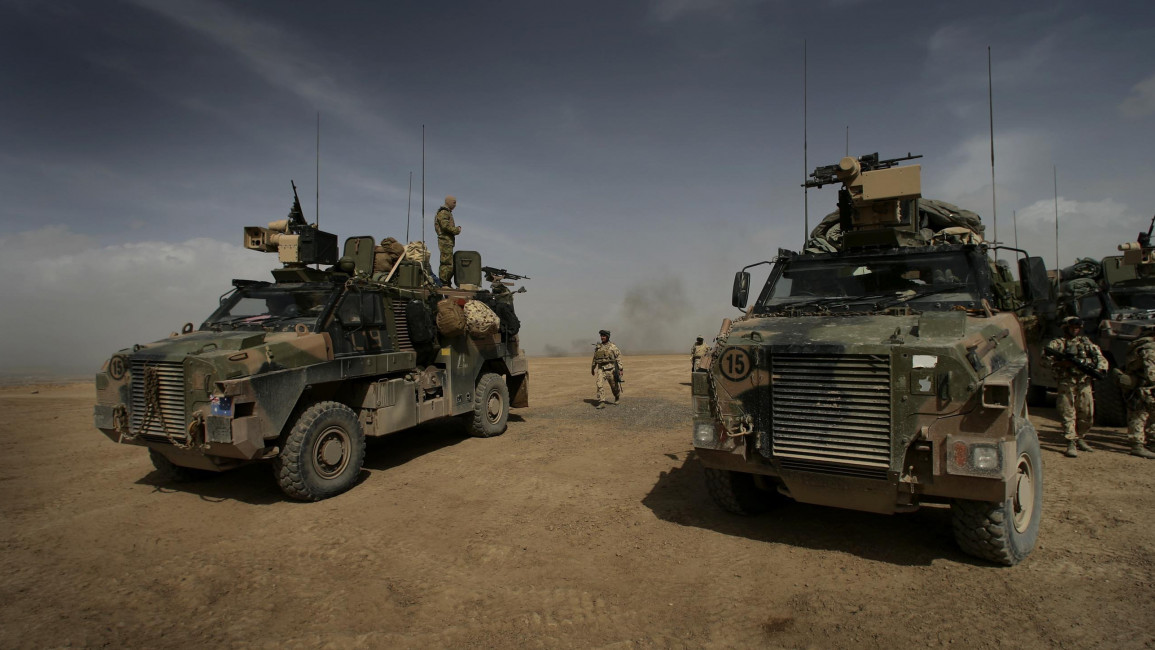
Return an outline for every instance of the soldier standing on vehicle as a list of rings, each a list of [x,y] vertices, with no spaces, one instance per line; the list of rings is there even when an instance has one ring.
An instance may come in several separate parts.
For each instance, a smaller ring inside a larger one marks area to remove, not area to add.
[[[691,350],[692,364],[692,371],[696,371],[700,368],[701,360],[709,351],[709,347],[704,344],[704,337],[698,336]]]
[[[1155,423],[1155,338],[1141,338],[1133,342],[1128,350],[1125,367],[1134,387],[1127,396],[1126,403],[1129,440],[1131,444],[1131,454],[1146,459],[1155,459],[1155,454],[1145,447],[1147,435],[1146,430],[1149,424]]]
[[[452,212],[456,206],[457,202],[454,196],[450,195],[445,197],[445,203],[438,211],[436,215],[434,225],[440,252],[440,264],[439,275],[443,285],[450,286],[454,274],[453,261],[453,251],[455,244],[455,238],[461,231],[461,227],[456,226]]]
[[[1094,451],[1084,437],[1093,423],[1094,406],[1091,376],[1076,366],[1075,361],[1100,372],[1108,370],[1108,363],[1098,346],[1083,334],[1083,323],[1078,317],[1070,316],[1063,320],[1064,335],[1049,342],[1047,348],[1070,358],[1054,359],[1044,356],[1049,361],[1057,382],[1057,407],[1068,444],[1065,455],[1071,458],[1077,457],[1079,450],[1090,452]]]
[[[621,379],[624,374],[624,368],[621,361],[621,353],[617,346],[609,341],[610,332],[606,330],[599,330],[600,342],[596,344],[591,367],[591,374],[596,377],[597,401],[596,409],[603,409],[606,401],[606,388],[608,384],[614,396],[614,404],[618,402],[621,391]]]

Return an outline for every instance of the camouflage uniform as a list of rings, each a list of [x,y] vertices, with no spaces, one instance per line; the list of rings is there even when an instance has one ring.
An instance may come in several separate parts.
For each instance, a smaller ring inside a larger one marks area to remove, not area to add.
[[[1140,340],[1135,342],[1129,350],[1125,365],[1134,382],[1134,387],[1127,395],[1126,404],[1129,441],[1132,447],[1132,454],[1147,458],[1155,457],[1144,449],[1146,442],[1146,428],[1151,424],[1155,424],[1155,340]]]
[[[621,391],[620,383],[614,378],[614,371],[617,370],[619,376],[625,372],[621,360],[621,353],[617,346],[608,340],[607,335],[607,341],[596,344],[592,362],[591,372],[595,377],[598,403],[597,407],[601,409],[606,400],[606,386],[610,388],[613,394],[615,403],[619,400]]]
[[[461,228],[455,225],[452,210],[456,203],[454,199],[453,206],[443,205],[438,211],[435,218],[434,225],[440,252],[440,263],[439,276],[444,285],[449,286],[454,274],[453,259],[453,253],[456,235],[460,234]],[[447,197],[447,205],[450,201],[451,197]]]
[[[709,346],[705,345],[702,338],[699,338],[691,350],[692,362],[692,371],[697,371],[699,368],[701,363],[701,359],[707,355],[709,351]]]
[[[1089,450],[1084,440],[1086,433],[1092,425],[1094,414],[1094,406],[1091,377],[1063,361],[1052,361],[1052,369],[1057,381],[1057,407],[1063,426],[1065,439],[1072,445],[1079,441],[1081,449]],[[1083,334],[1053,339],[1046,345],[1049,349],[1070,354],[1075,358],[1087,365],[1102,371],[1108,370],[1108,362],[1097,345]]]

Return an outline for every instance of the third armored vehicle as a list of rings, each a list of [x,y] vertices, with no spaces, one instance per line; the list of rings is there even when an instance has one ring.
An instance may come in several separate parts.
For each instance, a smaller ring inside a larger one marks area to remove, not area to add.
[[[433,419],[460,416],[464,428],[477,437],[494,436],[504,432],[510,407],[528,407],[528,367],[518,345],[519,324],[513,310],[513,293],[480,291],[482,261],[476,252],[458,251],[454,259],[459,288],[441,287],[434,281],[422,245],[394,254],[385,265],[371,237],[350,237],[338,259],[336,237],[306,223],[296,199],[288,219],[245,229],[245,247],[277,254],[284,267],[273,270],[273,281],[235,280],[215,311],[197,328],[190,323],[169,338],[117,351],[96,375],[95,426],[114,441],[146,447],[156,468],[174,478],[231,469],[252,462],[271,462],[281,489],[294,499],[317,500],[341,493],[356,484],[365,454],[365,437],[400,431]],[[480,315],[466,324],[462,311]],[[308,265],[334,265],[325,271]]]
[[[879,159],[875,154],[816,169],[809,186],[841,183],[837,210],[815,229],[804,253],[778,252],[765,286],[741,319],[724,322],[708,368],[693,374],[693,443],[706,471],[706,485],[715,501],[730,512],[751,513],[764,509],[777,492],[802,502],[883,513],[907,512],[926,502],[950,502],[956,539],[965,552],[1007,566],[1023,560],[1035,546],[1041,513],[1043,478],[1038,439],[1027,414],[1028,361],[1023,328],[1015,312],[1019,292],[1028,303],[1047,291],[1045,268],[1040,258],[1020,258],[1021,288],[990,256],[977,215],[942,202],[921,199],[920,166]],[[736,274],[732,303],[746,308],[753,264]]]

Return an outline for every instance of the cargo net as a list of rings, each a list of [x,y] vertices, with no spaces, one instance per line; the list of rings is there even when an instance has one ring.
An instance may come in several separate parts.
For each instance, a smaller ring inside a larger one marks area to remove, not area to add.
[[[922,245],[929,245],[943,243],[977,243],[983,241],[985,229],[978,214],[943,201],[921,198],[918,201],[919,225],[919,235]],[[843,234],[839,212],[836,211],[827,215],[811,232],[804,250],[808,253],[836,252],[842,249]]]

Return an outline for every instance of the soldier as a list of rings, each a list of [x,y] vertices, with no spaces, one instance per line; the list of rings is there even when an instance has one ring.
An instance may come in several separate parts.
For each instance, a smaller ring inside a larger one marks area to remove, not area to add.
[[[609,341],[610,332],[606,330],[599,330],[600,343],[596,344],[591,367],[591,375],[596,376],[597,402],[596,409],[603,409],[606,401],[606,389],[607,383],[612,391],[615,405],[618,401],[621,391],[620,383],[624,370],[621,360],[621,353],[617,346]]]
[[[1050,361],[1057,383],[1057,407],[1068,443],[1065,455],[1071,458],[1078,457],[1078,450],[1089,452],[1095,451],[1084,438],[1090,428],[1094,418],[1094,407],[1091,376],[1078,368],[1070,360],[1056,359]],[[1064,319],[1064,336],[1048,342],[1047,349],[1070,355],[1072,359],[1101,371],[1108,370],[1108,364],[1099,347],[1083,334],[1083,323],[1078,317],[1071,316]]]
[[[698,336],[691,350],[692,362],[692,371],[696,371],[700,368],[701,360],[709,351],[709,347],[703,343],[704,337]]]
[[[1155,422],[1155,339],[1143,338],[1133,342],[1128,350],[1125,366],[1133,384],[1133,388],[1127,395],[1126,403],[1129,440],[1131,444],[1131,454],[1146,459],[1155,459],[1155,454],[1145,448],[1147,426]]]
[[[445,203],[437,212],[434,225],[437,236],[440,253],[440,266],[439,273],[442,283],[446,286],[450,286],[454,274],[453,261],[453,251],[455,244],[455,236],[461,233],[461,227],[456,226],[452,212],[457,204],[455,197],[451,195],[445,197]]]

